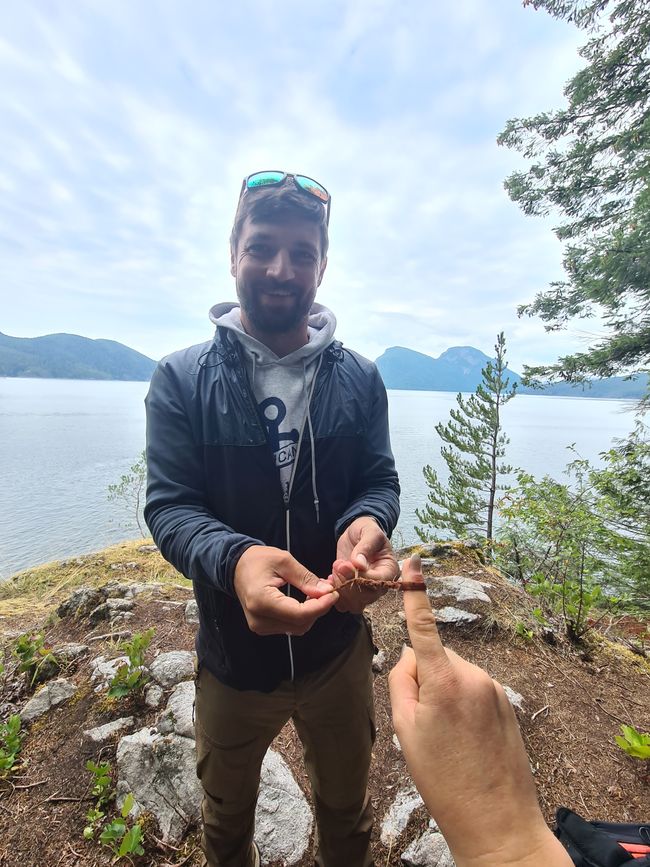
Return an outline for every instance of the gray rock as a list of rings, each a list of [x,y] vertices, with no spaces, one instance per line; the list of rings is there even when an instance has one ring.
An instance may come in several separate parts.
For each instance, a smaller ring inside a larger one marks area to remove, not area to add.
[[[170,719],[172,724],[172,730],[178,735],[194,739],[195,735],[194,730],[193,714],[195,694],[195,685],[193,681],[183,681],[175,687],[168,701],[164,716]]]
[[[171,687],[182,681],[193,678],[195,671],[195,653],[187,651],[173,651],[162,653],[154,659],[149,668],[152,677],[163,687]]]
[[[150,683],[145,689],[144,701],[147,706],[151,708],[156,708],[160,706],[163,698],[163,690],[157,683]]]
[[[53,650],[54,655],[63,663],[69,663],[75,661],[89,652],[89,645],[74,643],[69,643],[55,648]]]
[[[145,544],[138,547],[138,551],[143,552],[156,552],[160,549],[154,544]]]
[[[85,738],[93,743],[99,744],[104,743],[109,740],[117,734],[134,725],[134,717],[129,717],[121,718],[89,730],[84,730],[83,734]]]
[[[427,830],[423,835],[413,841],[401,856],[402,863],[408,867],[456,867],[445,838],[434,830]]]
[[[445,607],[434,611],[437,621],[442,623],[455,624],[470,623],[479,619],[479,615],[477,614],[453,607]]]
[[[385,651],[381,650],[373,656],[372,664],[372,668],[373,672],[378,673],[382,672],[386,663],[386,656]]]
[[[380,832],[380,838],[383,845],[387,847],[400,836],[407,826],[413,812],[424,805],[422,798],[413,784],[409,784],[406,788],[400,790],[383,819]]]
[[[278,753],[268,750],[262,766],[260,791],[256,811],[256,821],[255,838],[260,850],[263,863],[278,861],[286,865],[298,864],[308,849],[313,820],[310,808],[301,790],[283,759]]]
[[[196,756],[194,740],[173,734],[164,736],[145,728],[131,735],[121,738],[117,750],[118,781],[116,789],[118,806],[122,805],[127,794],[132,791],[135,801],[133,815],[137,817],[143,811],[151,813],[158,823],[163,841],[174,844],[180,840],[188,825],[199,821],[202,790],[195,771]]]
[[[506,695],[512,706],[520,710],[523,710],[523,696],[516,692],[508,686],[504,685],[503,684],[503,688],[506,694]]]
[[[77,691],[75,684],[63,678],[60,678],[47,684],[29,700],[23,709],[20,714],[22,722],[28,724],[32,722],[54,707],[62,703],[72,697]]]
[[[459,602],[464,602],[474,600],[489,603],[492,601],[483,588],[492,586],[485,582],[481,582],[474,579],[463,576],[445,576],[443,577],[434,579],[433,584],[428,591],[429,597],[452,596]]]
[[[188,624],[195,625],[199,624],[199,620],[198,605],[196,600],[192,599],[187,601],[185,608],[185,619]]]
[[[91,661],[91,682],[96,685],[94,691],[98,692],[107,687],[109,683],[115,675],[119,667],[124,664],[128,664],[128,658],[125,656],[120,656],[114,659],[106,660],[104,656],[100,656]]]
[[[69,598],[60,604],[57,609],[58,616],[62,618],[69,617],[81,618],[86,616],[105,600],[105,596],[101,589],[87,586],[82,586],[74,591]]]
[[[123,598],[109,598],[103,603],[99,605],[90,612],[89,619],[92,624],[96,624],[104,620],[113,620],[118,613],[130,611],[134,606],[133,600]]]

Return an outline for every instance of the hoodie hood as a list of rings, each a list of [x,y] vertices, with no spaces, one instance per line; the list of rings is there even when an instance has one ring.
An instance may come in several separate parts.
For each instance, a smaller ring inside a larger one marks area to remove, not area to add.
[[[229,329],[254,362],[255,369],[270,364],[286,367],[308,364],[331,343],[336,327],[336,318],[332,311],[323,305],[316,303],[311,306],[308,322],[308,343],[282,358],[278,356],[264,344],[246,332],[242,326],[240,305],[234,301],[215,304],[210,311],[210,319],[216,326]]]

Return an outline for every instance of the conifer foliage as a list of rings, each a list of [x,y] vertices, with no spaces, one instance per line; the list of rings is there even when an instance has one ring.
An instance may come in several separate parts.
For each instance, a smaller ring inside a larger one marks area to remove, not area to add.
[[[442,531],[449,531],[455,538],[479,540],[485,539],[489,546],[493,538],[495,503],[500,478],[512,472],[512,468],[503,462],[508,439],[502,428],[501,408],[515,395],[516,383],[511,381],[507,374],[505,337],[502,331],[497,338],[494,361],[489,361],[482,371],[482,381],[471,396],[456,395],[458,407],[450,411],[450,422],[436,424],[436,431],[445,444],[441,449],[441,454],[447,466],[448,476],[446,483],[442,481],[435,469],[427,465],[423,471],[429,490],[426,507],[415,512],[422,526],[415,528],[418,535],[425,542],[441,538]]]
[[[580,53],[586,64],[565,86],[566,108],[527,118],[510,120],[497,141],[520,152],[531,162],[527,171],[513,173],[504,184],[511,198],[529,215],[560,214],[556,235],[565,243],[564,266],[567,278],[540,292],[532,303],[520,307],[520,313],[540,316],[549,331],[564,327],[571,318],[601,315],[608,330],[585,350],[560,358],[555,364],[525,369],[526,376],[579,381],[590,375],[600,377],[649,369],[650,362],[650,0],[527,0],[523,2],[573,23],[589,35]]]

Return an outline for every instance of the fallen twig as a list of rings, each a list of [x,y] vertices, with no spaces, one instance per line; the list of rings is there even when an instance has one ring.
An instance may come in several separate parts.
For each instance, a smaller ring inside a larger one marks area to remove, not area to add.
[[[543,707],[531,715],[531,722],[533,721],[541,714],[545,711],[549,712],[550,708],[550,704],[549,706],[548,704]],[[548,712],[547,715],[548,717]]]

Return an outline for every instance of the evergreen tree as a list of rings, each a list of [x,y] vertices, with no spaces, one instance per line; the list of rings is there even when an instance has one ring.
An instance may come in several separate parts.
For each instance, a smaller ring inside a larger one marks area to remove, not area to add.
[[[570,318],[602,315],[608,331],[585,350],[559,359],[555,364],[525,369],[526,376],[579,381],[590,375],[600,377],[649,369],[650,357],[650,4],[649,0],[524,0],[524,4],[544,9],[556,17],[570,21],[590,35],[580,53],[587,64],[565,85],[566,108],[508,122],[498,141],[521,152],[532,163],[527,171],[513,173],[505,183],[509,195],[529,215],[559,213],[562,221],[555,233],[565,243],[564,263],[566,279],[552,284],[518,312],[541,317],[549,331],[564,327]]]
[[[500,488],[499,477],[512,472],[512,468],[502,462],[509,441],[502,429],[501,407],[515,395],[516,381],[511,386],[507,371],[505,339],[503,332],[497,337],[495,362],[489,361],[482,371],[482,382],[468,399],[459,393],[457,397],[458,408],[450,410],[451,419],[447,424],[437,423],[436,431],[445,444],[440,450],[448,469],[448,480],[444,484],[429,464],[423,471],[429,490],[426,507],[415,512],[423,527],[414,528],[423,542],[440,536],[440,530],[450,530],[457,538],[486,539],[489,545],[493,538],[496,492]]]

